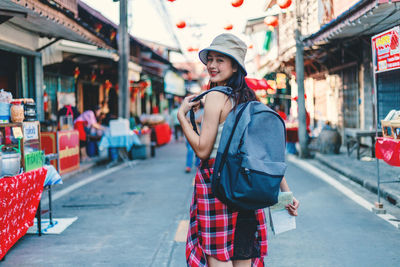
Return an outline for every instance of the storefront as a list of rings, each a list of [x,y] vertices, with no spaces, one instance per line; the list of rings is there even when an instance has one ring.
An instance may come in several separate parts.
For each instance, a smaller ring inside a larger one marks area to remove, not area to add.
[[[377,121],[380,129],[380,123],[392,109],[399,109],[400,103],[400,26],[397,26],[393,28],[372,37],[372,48],[374,71],[376,75],[377,109]]]

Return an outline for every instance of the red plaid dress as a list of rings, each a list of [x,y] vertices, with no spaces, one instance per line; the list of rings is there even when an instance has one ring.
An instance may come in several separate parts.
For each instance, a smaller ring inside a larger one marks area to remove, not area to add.
[[[209,159],[208,164],[209,168],[199,168],[196,174],[194,191],[192,201],[190,208],[190,224],[187,238],[186,249],[187,266],[192,267],[207,267],[206,255],[212,256],[221,261],[228,261],[233,257],[236,222],[238,213],[231,210],[214,196],[211,191],[211,182],[210,178],[213,171],[213,166],[215,159]],[[267,229],[264,211],[261,209],[255,211],[256,218],[258,222],[256,237],[256,245],[260,252],[260,258],[256,258],[252,260],[252,267],[264,267],[264,257],[267,253]]]

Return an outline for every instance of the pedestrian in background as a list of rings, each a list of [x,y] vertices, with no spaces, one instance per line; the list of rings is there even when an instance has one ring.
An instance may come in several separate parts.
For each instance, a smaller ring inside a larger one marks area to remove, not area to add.
[[[179,105],[175,103],[174,107],[171,113],[172,124],[173,124],[175,140],[178,141],[181,136],[183,136],[182,128],[177,116],[178,115]]]
[[[81,161],[88,161],[89,159],[86,149],[87,148],[88,136],[90,133],[91,129],[103,131],[104,127],[97,122],[97,118],[100,116],[101,112],[101,107],[99,106],[95,106],[90,109],[85,111],[79,116],[78,116],[74,122],[74,126],[79,132],[80,147],[81,157]]]
[[[195,177],[195,188],[190,209],[190,225],[186,247],[187,266],[233,267],[240,266],[246,267],[255,266],[263,266],[263,258],[267,253],[267,228],[263,209],[252,211],[234,211],[218,200],[211,191],[211,182],[210,178],[213,172],[213,167],[225,119],[235,106],[245,102],[256,100],[254,92],[248,88],[244,78],[247,74],[244,65],[245,55],[248,47],[242,40],[231,34],[221,34],[215,38],[209,47],[199,52],[200,60],[206,65],[210,78],[210,88],[217,86],[230,86],[233,90],[233,94],[229,97],[221,92],[211,92],[206,97],[204,107],[204,114],[200,136],[196,134],[191,125],[186,119],[186,115],[192,107],[197,108],[200,102],[190,102],[195,96],[186,97],[182,103],[178,112],[178,118],[181,124],[184,134],[196,153],[202,161],[201,166]],[[294,199],[294,203],[287,206],[288,212],[292,215],[297,215],[298,200]],[[281,184],[281,191],[290,191],[284,177]]]

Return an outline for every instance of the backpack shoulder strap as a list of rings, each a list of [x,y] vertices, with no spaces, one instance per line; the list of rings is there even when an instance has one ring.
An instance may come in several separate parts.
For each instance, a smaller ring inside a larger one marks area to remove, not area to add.
[[[191,100],[191,102],[195,102],[200,100],[207,94],[214,91],[218,91],[223,93],[229,96],[232,94],[232,88],[225,86],[217,86],[202,93],[196,97]],[[190,119],[192,126],[193,130],[199,135],[195,121],[195,115],[193,109],[191,109],[190,112]]]

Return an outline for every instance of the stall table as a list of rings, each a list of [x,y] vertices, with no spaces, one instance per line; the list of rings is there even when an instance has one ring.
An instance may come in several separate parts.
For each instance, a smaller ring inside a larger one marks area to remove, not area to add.
[[[8,177],[0,178],[0,259],[2,259],[8,251],[21,237],[25,235],[29,227],[33,225],[34,218],[40,201],[47,170],[44,167],[39,169],[23,173],[19,175]]]
[[[364,130],[352,128],[345,128],[344,130],[345,140],[347,149],[348,157],[355,149],[357,152],[357,159],[360,159],[360,149],[362,146],[366,146],[361,143],[361,138],[363,137],[367,137],[371,138],[371,147],[369,148],[371,151],[371,157],[375,157],[375,149],[374,147],[375,143],[376,131],[374,130]],[[380,130],[377,135],[381,134]]]
[[[99,149],[101,150],[107,148],[114,148],[118,149],[119,156],[121,157],[123,161],[128,162],[129,162],[128,156],[127,153],[131,149],[133,145],[140,145],[141,143],[137,135],[135,134],[129,134],[127,135],[114,136],[108,135],[103,135],[103,136],[100,141],[99,145]]]

